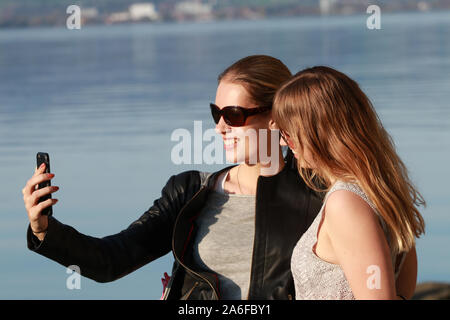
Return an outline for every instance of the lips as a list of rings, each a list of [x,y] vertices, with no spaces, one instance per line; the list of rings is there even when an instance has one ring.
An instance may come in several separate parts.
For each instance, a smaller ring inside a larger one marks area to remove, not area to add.
[[[223,142],[224,140],[224,146],[226,150],[233,149],[237,143],[238,139],[236,138],[227,138],[225,139],[224,137]]]

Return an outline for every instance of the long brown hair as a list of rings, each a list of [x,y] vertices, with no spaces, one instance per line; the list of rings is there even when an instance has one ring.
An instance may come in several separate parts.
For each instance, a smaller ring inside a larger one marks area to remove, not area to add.
[[[244,87],[255,104],[261,107],[272,107],[274,97],[277,90],[281,85],[292,77],[290,70],[280,60],[270,56],[264,55],[252,55],[243,58],[237,61],[223,71],[218,77],[218,82],[225,80],[234,83],[239,83]]]
[[[297,163],[299,173],[310,187],[317,190],[319,184],[325,186],[325,192],[331,185],[331,178],[358,183],[374,204],[387,225],[389,230],[391,249],[397,253],[410,250],[415,245],[415,238],[424,233],[425,223],[416,206],[425,205],[425,201],[409,179],[406,167],[396,152],[393,142],[381,123],[369,99],[362,91],[357,83],[344,74],[329,67],[317,66],[300,72],[282,86],[276,94],[274,101],[273,117],[279,128],[289,134],[299,155],[303,155],[305,150],[309,151],[314,161],[314,169],[307,168],[301,158]]]

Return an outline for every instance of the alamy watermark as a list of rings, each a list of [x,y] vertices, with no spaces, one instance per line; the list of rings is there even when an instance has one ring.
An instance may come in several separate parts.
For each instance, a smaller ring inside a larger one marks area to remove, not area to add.
[[[75,265],[71,265],[67,267],[66,272],[66,273],[71,275],[66,279],[66,288],[70,290],[74,290],[75,289],[80,290],[81,288],[81,271],[79,266]]]
[[[379,266],[375,265],[370,265],[366,270],[366,274],[371,274],[368,278],[366,282],[367,288],[372,290],[375,289],[381,289],[381,270]]]
[[[69,30],[77,29],[77,30],[81,29],[81,8],[77,5],[71,5],[66,8],[66,13],[70,15],[66,20],[66,25]],[[366,14],[371,14],[366,21],[366,25],[369,30],[377,29],[377,30],[381,29],[381,8],[377,5],[369,5],[366,10]]]
[[[81,10],[79,6],[77,5],[71,5],[67,7],[66,12],[66,13],[70,15],[67,19],[66,21],[66,25],[69,30],[77,29],[77,30],[81,29]]]
[[[381,29],[381,10],[379,6],[375,5],[369,5],[366,11],[367,14],[372,14],[367,18],[366,23],[366,25],[369,30],[372,30],[377,29],[377,30]]]
[[[178,142],[172,147],[171,154],[171,159],[172,163],[177,165],[186,164],[220,164],[241,162],[245,161],[249,164],[261,164],[261,173],[267,175],[276,173],[279,168],[279,152],[280,140],[278,130],[235,127],[225,135],[225,139],[217,133],[216,129],[210,128],[203,131],[202,121],[194,121],[194,126],[193,135],[188,129],[180,128],[174,130],[171,135],[171,141]],[[225,149],[225,161],[224,158],[224,147]]]

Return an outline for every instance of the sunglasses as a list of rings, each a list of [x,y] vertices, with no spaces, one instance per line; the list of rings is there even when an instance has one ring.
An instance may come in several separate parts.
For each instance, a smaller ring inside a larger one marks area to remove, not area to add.
[[[225,123],[231,126],[236,127],[244,126],[247,118],[250,116],[262,113],[267,111],[271,109],[270,107],[245,108],[238,106],[227,106],[221,109],[215,104],[210,103],[211,112],[214,120],[217,125],[223,115]]]

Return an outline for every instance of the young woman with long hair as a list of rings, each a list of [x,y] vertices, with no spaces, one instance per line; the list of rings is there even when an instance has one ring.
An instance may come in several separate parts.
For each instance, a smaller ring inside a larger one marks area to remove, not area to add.
[[[409,178],[407,169],[397,153],[392,140],[380,121],[369,99],[362,91],[357,83],[344,74],[329,67],[319,66],[301,71],[279,89],[274,100],[273,117],[284,138],[295,155],[299,172],[308,186],[326,193],[322,209],[308,230],[304,233],[294,249],[291,264],[298,299],[387,299],[410,298],[413,294],[416,282],[417,264],[414,239],[424,232],[424,221],[417,207],[426,203]]]

